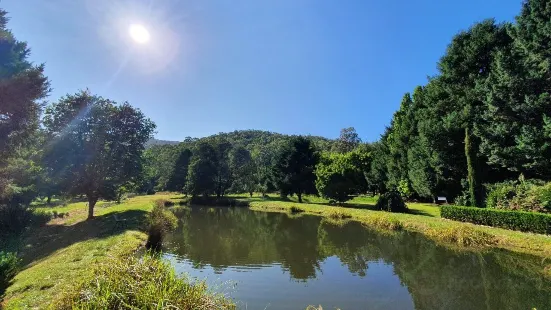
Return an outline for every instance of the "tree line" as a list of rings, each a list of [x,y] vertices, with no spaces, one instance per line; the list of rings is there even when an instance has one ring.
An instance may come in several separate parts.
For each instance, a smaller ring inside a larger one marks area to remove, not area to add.
[[[547,181],[551,180],[551,45],[551,2],[544,0],[523,1],[521,12],[514,23],[497,23],[491,19],[478,22],[454,36],[445,53],[438,63],[438,74],[429,78],[427,84],[415,88],[413,92],[404,94],[399,110],[393,115],[391,123],[374,147],[371,176],[377,180],[381,192],[395,187],[406,197],[429,200],[438,195],[445,195],[452,199],[460,197],[465,205],[483,206],[486,190],[484,185],[517,178],[521,175],[527,179],[539,179]]]
[[[438,196],[446,196],[449,201],[455,200],[462,205],[484,206],[489,184],[518,179],[550,181],[551,177],[551,48],[551,31],[551,3],[544,0],[523,1],[520,13],[514,23],[497,23],[492,19],[482,20],[454,36],[437,65],[439,73],[430,77],[425,85],[418,86],[410,93],[406,93],[379,141],[370,144],[354,142],[355,130],[345,130],[339,139],[325,144],[313,143],[316,160],[309,173],[298,168],[295,173],[304,177],[304,181],[297,182],[282,162],[285,150],[294,148],[303,155],[286,155],[289,163],[307,158],[311,152],[306,145],[294,144],[285,139],[271,149],[259,151],[269,154],[270,161],[255,167],[262,169],[271,168],[271,181],[267,190],[278,190],[282,193],[317,193],[340,201],[352,193],[398,191],[406,199],[433,201]],[[259,149],[250,138],[244,144],[255,158]],[[300,188],[289,189],[289,184],[300,184]]]
[[[31,201],[40,196],[49,198],[53,195],[84,195],[88,202],[90,219],[98,199],[119,199],[126,192],[149,193],[160,190],[177,190],[193,195],[224,195],[231,192],[278,192],[283,196],[317,194],[341,203],[358,193],[383,193],[396,190],[405,198],[430,201],[441,194],[464,205],[483,206],[488,184],[519,178],[549,181],[551,177],[551,30],[551,3],[544,0],[524,1],[515,22],[499,24],[490,19],[479,22],[454,37],[438,63],[438,74],[429,78],[427,83],[404,95],[401,104],[378,142],[362,143],[354,128],[345,128],[337,140],[308,136],[291,136],[252,130],[224,133],[200,139],[188,138],[178,145],[155,145],[145,149],[155,130],[155,124],[129,103],[118,103],[85,90],[67,95],[54,102],[43,103],[50,90],[48,78],[44,74],[44,65],[36,65],[29,61],[30,50],[25,42],[18,41],[7,27],[8,19],[5,11],[0,11],[0,154],[0,211],[19,219],[19,210],[26,210]],[[2,228],[18,222],[1,216]]]

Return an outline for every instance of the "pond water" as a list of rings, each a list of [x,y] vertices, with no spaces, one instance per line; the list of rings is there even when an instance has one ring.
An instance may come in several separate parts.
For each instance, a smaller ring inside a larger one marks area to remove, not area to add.
[[[206,281],[213,289],[230,295],[238,304],[240,309],[304,309],[309,305],[321,305],[325,309],[551,309],[551,282],[540,274],[544,267],[542,260],[503,251],[489,251],[482,253],[459,251],[438,245],[418,234],[403,232],[375,232],[355,222],[339,225],[318,217],[257,212],[244,208],[193,208],[182,215],[179,229],[167,237],[165,244],[165,256],[172,261],[178,272],[184,272],[195,278]]]

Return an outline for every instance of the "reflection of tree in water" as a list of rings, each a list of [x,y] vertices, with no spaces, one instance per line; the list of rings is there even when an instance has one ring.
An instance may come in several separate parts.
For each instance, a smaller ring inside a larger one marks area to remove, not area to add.
[[[412,296],[416,309],[530,309],[534,307],[538,309],[551,309],[551,283],[541,275],[542,265],[535,259],[521,255],[497,251],[482,253],[459,252],[439,246],[420,235],[403,232],[390,234],[371,232],[357,223],[351,223],[342,228],[325,224],[320,225],[319,231],[321,252],[333,253],[339,257],[343,263],[347,264],[350,271],[362,275],[367,268],[362,270],[357,257],[363,257],[367,262],[381,259],[385,262],[393,264],[395,272]]]
[[[183,219],[184,223],[175,234],[169,236],[170,252],[187,257],[198,266],[209,264],[219,272],[231,265],[259,265],[277,262],[289,271],[292,278],[302,280],[315,277],[322,261],[329,256],[337,256],[350,272],[362,276],[369,276],[368,269],[369,262],[380,261],[393,265],[394,271],[411,294],[417,309],[529,309],[533,307],[540,309],[551,309],[551,284],[541,276],[542,265],[539,261],[510,253],[494,251],[481,254],[454,251],[435,244],[420,235],[403,232],[382,234],[369,230],[354,222],[341,227],[329,224],[317,217],[305,216],[290,218],[284,214],[255,212],[245,209],[194,209]]]

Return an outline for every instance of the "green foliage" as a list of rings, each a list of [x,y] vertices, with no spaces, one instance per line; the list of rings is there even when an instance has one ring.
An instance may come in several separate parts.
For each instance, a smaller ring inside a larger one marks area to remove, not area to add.
[[[302,195],[315,193],[315,167],[318,162],[318,155],[309,139],[301,136],[298,136],[293,138],[289,144],[281,151],[276,168],[278,176],[279,189],[282,196],[293,194],[297,194],[299,202],[302,202]]]
[[[189,149],[183,149],[180,153],[172,170],[168,181],[166,187],[167,190],[171,191],[175,191],[182,192],[186,184],[186,180],[188,173],[188,169],[190,161],[192,154]]]
[[[87,91],[82,91],[73,95],[68,95],[48,107],[45,114],[44,122],[50,142],[45,151],[45,163],[54,173],[58,175],[62,186],[68,193],[74,195],[84,194],[88,197],[89,211],[88,217],[92,218],[95,204],[100,198],[111,200],[116,199],[119,188],[139,179],[142,168],[142,153],[145,147],[145,143],[151,138],[155,125],[138,110],[126,103],[120,105],[113,101],[92,95]]]
[[[486,207],[491,208],[504,209],[508,209],[508,203],[516,194],[516,182],[507,181],[509,182],[496,183],[490,186],[490,189],[486,199]]]
[[[531,212],[496,210],[497,209],[448,206],[442,206],[441,211],[441,217],[464,222],[468,222],[476,224],[522,231],[546,234],[551,234],[551,215],[539,213]]]
[[[14,278],[18,271],[19,261],[15,253],[6,252],[0,251],[0,303],[3,297],[6,290],[12,283]]]
[[[490,191],[486,200],[486,205],[490,208],[542,212],[551,212],[551,207],[549,201],[551,189],[551,183],[544,184],[534,180],[529,181],[522,178],[518,181],[510,181],[494,184],[489,187]]]
[[[230,164],[229,163],[232,179],[230,191],[236,193],[250,193],[250,196],[256,190],[258,182],[255,176],[255,163],[252,158],[250,152],[242,146],[233,148],[230,152],[229,158]]]
[[[194,150],[189,167],[186,188],[186,192],[194,196],[201,195],[207,196],[215,191],[215,181],[217,169],[216,167],[217,161],[215,150],[211,144],[206,142],[200,142]]]
[[[407,207],[400,193],[396,191],[390,191],[381,195],[377,201],[376,205],[378,209],[385,211],[392,212],[407,212]]]
[[[57,298],[52,305],[55,309],[186,309],[235,309],[233,302],[224,296],[210,292],[204,282],[194,282],[190,279],[177,275],[170,263],[164,261],[154,256],[146,255],[140,258],[133,255],[126,257],[109,258],[99,263],[94,269],[93,275],[71,287]]]
[[[404,199],[409,199],[412,197],[413,193],[413,191],[408,180],[407,179],[403,179],[399,181],[397,188],[397,190]]]
[[[485,85],[487,109],[484,114],[484,122],[480,127],[482,139],[482,151],[488,155],[491,163],[505,167],[512,171],[522,173],[530,178],[550,179],[551,163],[551,117],[551,96],[551,80],[549,64],[551,59],[550,48],[551,35],[549,30],[551,26],[551,11],[548,1],[540,0],[528,0],[523,3],[522,10],[514,25],[508,25],[507,32],[514,41],[508,46],[500,50],[493,65],[489,81]]]
[[[367,185],[368,189],[374,193],[383,193],[387,191],[387,185],[388,180],[387,173],[387,166],[386,161],[388,154],[388,146],[386,145],[386,141],[385,136],[388,132],[388,129],[383,135],[380,141],[373,144],[373,150],[371,154],[371,161],[369,169],[366,177]]]
[[[389,151],[387,159],[388,187],[398,187],[400,182],[400,181],[408,179],[408,157],[407,152],[410,146],[412,137],[415,137],[416,128],[414,120],[414,104],[409,93],[406,93],[403,98],[399,110],[394,113],[388,133],[386,137],[386,142]]]
[[[165,208],[170,205],[166,200],[157,200],[154,205],[153,209],[150,213],[148,219],[148,239],[146,244],[146,248],[156,250],[160,250],[162,243],[164,237],[166,233],[176,229],[178,221],[175,215],[170,211]]]
[[[316,166],[315,175],[316,173],[316,180],[315,184],[319,194],[324,198],[331,199],[341,203],[351,199],[350,195],[357,193],[358,185],[363,180],[365,180],[363,174],[354,163],[352,151],[351,153],[339,154],[322,154],[320,162]]]
[[[32,143],[35,134],[39,127],[40,114],[42,110],[42,104],[40,100],[44,98],[49,91],[49,83],[44,74],[44,65],[35,66],[29,59],[31,51],[26,42],[18,41],[13,34],[7,27],[8,18],[6,11],[0,9],[0,92],[2,100],[0,106],[1,121],[0,126],[0,168],[4,165],[6,160],[12,157],[17,150],[23,147],[27,147]],[[0,182],[0,195],[5,184],[4,182]]]

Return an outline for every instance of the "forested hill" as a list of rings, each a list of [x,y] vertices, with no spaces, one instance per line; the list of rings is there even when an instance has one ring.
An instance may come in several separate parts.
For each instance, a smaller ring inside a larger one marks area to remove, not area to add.
[[[175,145],[180,143],[181,142],[177,141],[161,140],[153,138],[146,142],[146,148],[148,148],[157,145]]]
[[[150,142],[145,154],[145,167],[147,178],[150,179],[157,190],[165,190],[179,155],[186,149],[193,150],[196,145],[200,142],[212,142],[216,145],[230,144],[232,149],[241,147],[246,149],[250,155],[257,159],[263,161],[265,167],[271,167],[276,164],[276,160],[278,152],[286,147],[293,136],[277,133],[259,130],[240,130],[227,133],[221,133],[201,138],[194,138],[188,137],[176,144],[171,141],[164,143],[166,141],[157,140],[153,143]],[[323,152],[328,152],[333,150],[338,141],[316,136],[308,136],[317,150]]]
[[[258,130],[236,130],[236,131],[225,133],[220,133],[202,138],[196,138],[186,137],[184,141],[170,141],[166,140],[150,139],[147,143],[148,148],[155,146],[172,145],[176,145],[180,143],[184,145],[189,145],[201,140],[218,139],[226,140],[232,144],[242,146],[251,151],[258,145],[266,145],[286,141],[293,136],[273,132]],[[318,136],[308,136],[316,146],[321,150],[325,150],[330,151],[334,144],[335,140],[330,139]]]

